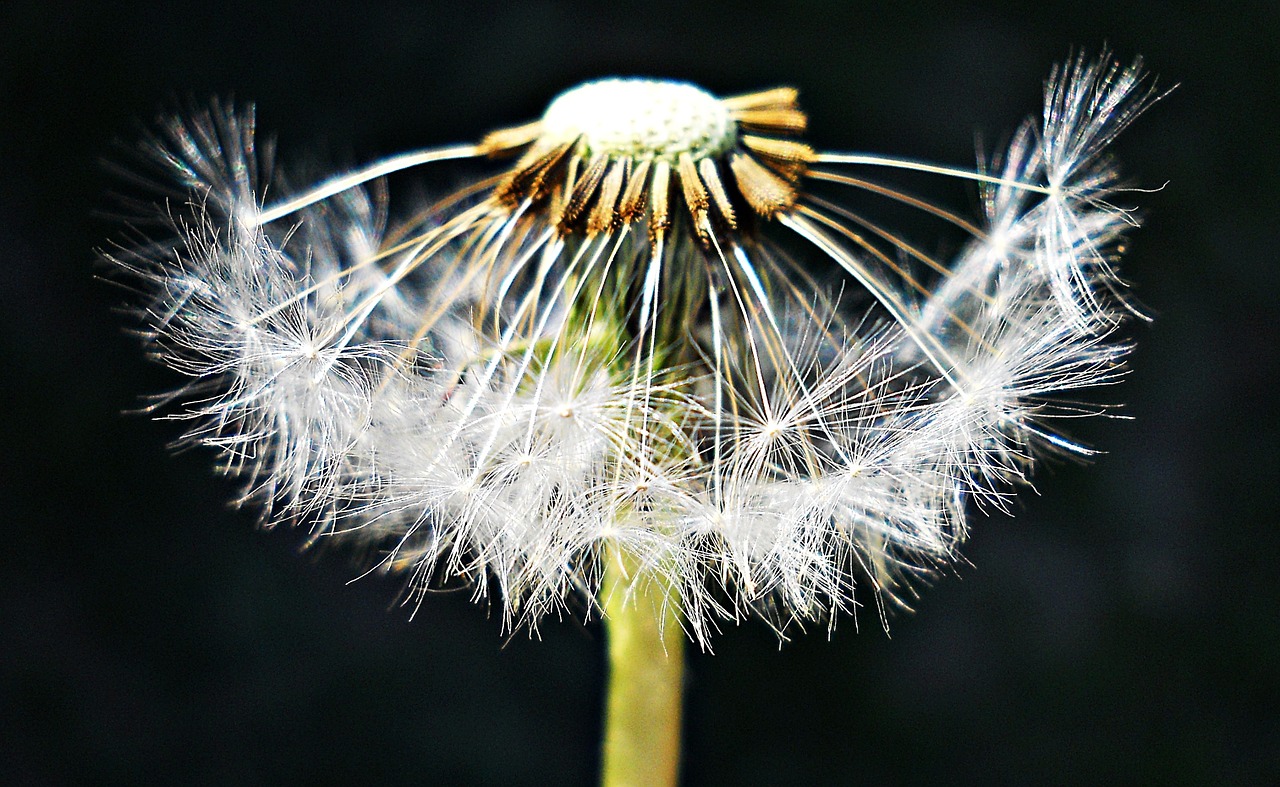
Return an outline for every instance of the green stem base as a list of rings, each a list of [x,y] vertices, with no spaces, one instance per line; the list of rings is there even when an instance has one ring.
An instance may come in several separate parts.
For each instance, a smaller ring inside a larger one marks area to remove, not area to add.
[[[600,595],[608,641],[609,674],[601,780],[602,787],[673,787],[677,782],[680,754],[684,652],[684,636],[678,620],[678,600],[670,596],[670,591],[653,579],[638,575],[639,561],[613,546],[605,555],[606,565]]]

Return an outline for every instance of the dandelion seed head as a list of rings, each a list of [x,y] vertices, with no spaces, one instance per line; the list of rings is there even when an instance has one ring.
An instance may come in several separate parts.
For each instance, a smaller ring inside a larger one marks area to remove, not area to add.
[[[142,317],[158,358],[190,381],[176,417],[190,422],[188,441],[213,448],[267,519],[307,524],[313,539],[358,542],[383,570],[406,573],[411,605],[434,583],[462,582],[500,601],[504,624],[515,627],[575,604],[595,612],[604,555],[619,549],[681,604],[686,630],[703,644],[718,621],[756,612],[778,629],[856,609],[855,591],[892,601],[958,555],[974,508],[1005,508],[1046,450],[1085,452],[1055,425],[1104,410],[1063,399],[1117,380],[1128,346],[1116,336],[1126,313],[1114,265],[1132,218],[1106,201],[1118,181],[1109,143],[1151,101],[1139,71],[1076,58],[1048,82],[1044,112],[1016,133],[1007,149],[973,172],[868,154],[818,152],[799,138],[808,121],[790,87],[720,98],[684,82],[613,78],[587,83],[555,97],[539,120],[497,130],[476,143],[397,156],[264,209],[265,163],[254,141],[252,113],[223,106],[165,126],[154,156],[189,192],[189,200],[166,215],[171,236],[111,256],[140,291]],[[385,193],[359,184],[399,168],[463,157],[507,159],[506,170],[391,223]],[[968,233],[969,243],[945,260],[840,200],[842,188],[905,204]],[[984,216],[972,220],[879,182],[863,169],[917,169],[977,182]]]

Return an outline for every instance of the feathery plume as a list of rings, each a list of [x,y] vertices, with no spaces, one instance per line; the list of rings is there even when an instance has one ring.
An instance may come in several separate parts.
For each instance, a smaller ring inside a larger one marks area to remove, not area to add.
[[[1061,431],[1060,420],[1099,412],[1063,399],[1118,378],[1128,346],[1115,337],[1127,309],[1116,270],[1119,240],[1135,221],[1108,201],[1119,184],[1108,145],[1155,97],[1140,67],[1076,57],[1049,77],[1043,115],[1020,129],[995,168],[970,171],[872,155],[817,151],[801,140],[807,118],[789,87],[722,99],[686,83],[631,79],[590,82],[556,97],[540,120],[495,132],[476,143],[403,154],[265,206],[269,154],[256,142],[252,110],[225,106],[168,125],[151,150],[188,196],[164,212],[173,236],[110,255],[143,295],[142,316],[156,358],[190,380],[172,417],[190,421],[188,440],[215,448],[269,522],[301,522],[321,540],[358,542],[383,570],[406,574],[411,604],[436,582],[469,581],[479,597],[492,593],[509,626],[528,624],[576,599],[595,604],[606,550],[618,550],[667,589],[689,635],[703,644],[721,621],[759,613],[779,629],[853,609],[855,587],[870,587],[878,602],[902,599],[914,580],[955,559],[974,505],[1004,507],[1046,449],[1090,454]],[[396,170],[464,157],[510,161],[505,168],[388,228],[386,200],[363,185]],[[840,201],[849,188],[908,204],[965,231],[971,240],[953,260],[942,260]],[[978,182],[986,215],[972,221],[874,179],[888,168],[919,170]]]

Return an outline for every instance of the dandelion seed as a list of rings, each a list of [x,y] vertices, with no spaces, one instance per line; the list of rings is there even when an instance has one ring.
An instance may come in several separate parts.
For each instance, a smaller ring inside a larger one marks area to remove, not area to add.
[[[462,580],[494,598],[508,625],[530,624],[576,600],[594,609],[613,554],[626,569],[622,590],[656,582],[688,634],[704,644],[719,622],[758,612],[780,630],[856,608],[855,587],[868,587],[878,602],[901,599],[913,579],[951,561],[966,533],[970,501],[1002,507],[1046,448],[1088,453],[1054,424],[1096,411],[1060,399],[1117,379],[1127,346],[1113,337],[1126,309],[1115,268],[1119,240],[1133,220],[1108,202],[1119,181],[1105,148],[1154,98],[1140,69],[1078,58],[1050,77],[1043,116],[1018,132],[995,169],[972,171],[880,156],[817,151],[802,140],[807,118],[789,87],[721,99],[689,83],[607,78],[556,97],[539,120],[493,132],[477,143],[403,154],[264,207],[269,161],[254,139],[252,111],[219,105],[195,119],[172,122],[152,151],[190,194],[171,219],[177,237],[113,255],[145,295],[144,318],[159,359],[193,381],[186,391],[190,441],[215,447],[271,521],[301,521],[323,539],[356,541],[375,553],[378,567],[407,574],[412,604],[431,583]],[[362,186],[396,170],[464,158],[495,160],[504,169],[387,229],[386,208]],[[841,200],[851,189],[912,206],[969,234],[969,244],[952,260],[941,260]],[[879,181],[895,167],[976,181],[987,215],[972,221]]]

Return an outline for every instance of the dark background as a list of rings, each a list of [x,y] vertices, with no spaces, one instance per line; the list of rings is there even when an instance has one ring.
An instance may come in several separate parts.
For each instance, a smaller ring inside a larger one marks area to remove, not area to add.
[[[347,561],[298,554],[301,533],[256,530],[252,514],[227,508],[234,485],[212,474],[207,452],[169,453],[180,427],[121,413],[178,381],[147,361],[118,313],[124,295],[94,277],[94,250],[120,231],[103,213],[113,181],[102,167],[171,101],[220,95],[258,102],[261,128],[279,137],[283,163],[345,164],[431,144],[470,140],[492,127],[534,118],[551,95],[586,78],[618,73],[683,77],[724,95],[783,83],[801,87],[816,144],[969,164],[977,133],[992,145],[1039,105],[1041,80],[1070,47],[1112,45],[1123,59],[1142,53],[1165,85],[1182,84],[1118,142],[1127,171],[1142,185],[1169,187],[1140,198],[1148,217],[1125,264],[1154,325],[1134,327],[1133,373],[1111,394],[1135,420],[1092,423],[1076,434],[1109,452],[1090,466],[1047,465],[1011,519],[977,520],[964,565],[925,592],[914,615],[897,616],[887,637],[870,613],[782,645],[758,622],[730,629],[689,665],[685,775],[688,785],[991,783],[1275,783],[1280,777],[1280,585],[1277,581],[1276,359],[1279,17],[1274,5],[1021,3],[871,4],[828,2],[532,4],[176,2],[9,2],[0,7],[0,494],[0,777],[10,783],[255,783],[590,784],[597,768],[603,637],[597,625],[547,620],[537,640],[503,637],[497,618],[459,592],[430,597],[414,619],[394,606],[395,581],[361,579]],[[972,208],[971,189],[941,192]]]

